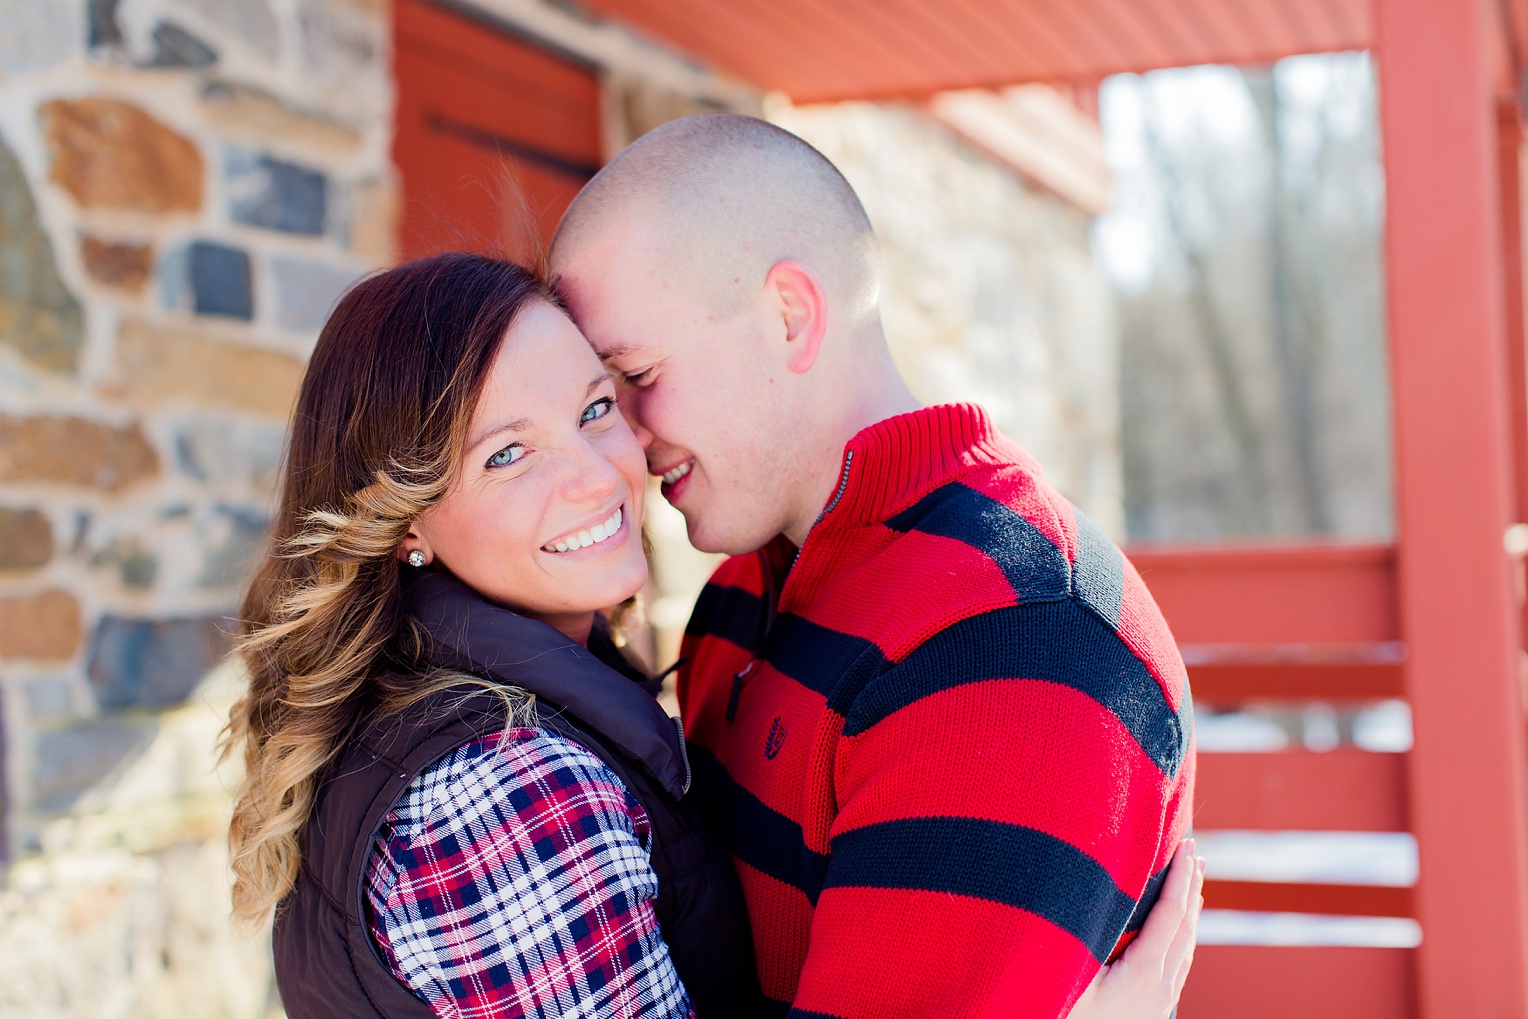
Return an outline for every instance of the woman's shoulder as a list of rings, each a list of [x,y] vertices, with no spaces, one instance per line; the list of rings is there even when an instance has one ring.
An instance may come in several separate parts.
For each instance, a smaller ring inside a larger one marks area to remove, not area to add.
[[[614,771],[590,750],[557,733],[538,727],[518,726],[465,742],[418,774],[385,819],[384,843],[399,849],[432,828],[545,826],[570,812],[586,815],[585,825],[596,821],[644,834],[648,826],[644,810]]]

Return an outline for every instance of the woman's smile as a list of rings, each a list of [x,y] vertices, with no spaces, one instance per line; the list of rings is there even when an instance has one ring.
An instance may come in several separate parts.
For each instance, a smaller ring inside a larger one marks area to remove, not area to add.
[[[627,513],[624,504],[617,506],[613,513],[591,526],[580,528],[542,546],[542,551],[557,555],[567,555],[595,547],[597,551],[612,551],[624,544],[630,530],[626,525]]]

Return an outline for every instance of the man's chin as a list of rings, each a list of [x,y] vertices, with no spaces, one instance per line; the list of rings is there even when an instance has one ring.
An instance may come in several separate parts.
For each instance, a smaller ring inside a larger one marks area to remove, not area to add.
[[[762,547],[770,541],[773,535],[758,538],[751,534],[729,533],[705,526],[696,514],[684,512],[689,542],[697,550],[706,553],[733,556],[751,553]]]

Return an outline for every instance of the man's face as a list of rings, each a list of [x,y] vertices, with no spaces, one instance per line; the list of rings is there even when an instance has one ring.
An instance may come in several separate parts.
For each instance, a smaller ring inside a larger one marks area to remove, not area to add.
[[[707,302],[634,231],[610,229],[603,237],[582,241],[573,252],[554,252],[553,266],[573,317],[609,370],[619,378],[622,408],[643,443],[650,473],[663,478],[662,494],[684,515],[691,544],[704,551],[738,554],[754,550],[787,528],[795,497],[798,454],[782,427],[785,382],[784,345],[771,342],[783,329],[778,315],[757,293],[761,281],[736,281],[747,294],[736,314],[718,317],[715,298]]]

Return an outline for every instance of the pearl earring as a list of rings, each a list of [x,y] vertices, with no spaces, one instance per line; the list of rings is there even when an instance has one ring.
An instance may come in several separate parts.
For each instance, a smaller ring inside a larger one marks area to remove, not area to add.
[[[416,568],[422,568],[426,563],[426,556],[422,551],[415,549],[408,554],[407,560],[410,565]]]

